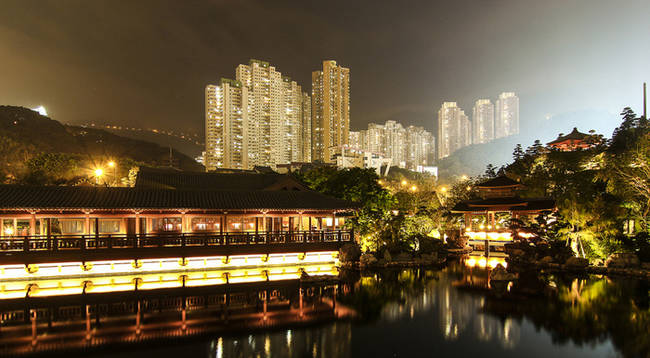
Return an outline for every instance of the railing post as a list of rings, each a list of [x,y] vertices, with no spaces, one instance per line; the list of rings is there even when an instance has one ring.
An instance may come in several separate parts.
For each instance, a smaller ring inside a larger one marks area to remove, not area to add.
[[[30,241],[28,236],[27,235],[24,239],[23,249],[26,253],[27,252],[29,251]]]
[[[229,244],[228,235],[227,231],[225,234],[224,232],[224,244],[227,245]]]
[[[325,240],[325,232],[323,229],[321,232],[320,238],[320,242],[324,242]]]
[[[110,249],[112,249],[113,245],[112,236],[110,233],[107,237],[107,247]]]
[[[338,230],[338,241],[341,242],[342,240],[342,234],[341,230]]]
[[[86,236],[85,234],[81,236],[80,250],[85,251],[86,247]]]
[[[181,233],[181,247],[183,247],[184,248],[186,244],[185,235],[185,233]]]

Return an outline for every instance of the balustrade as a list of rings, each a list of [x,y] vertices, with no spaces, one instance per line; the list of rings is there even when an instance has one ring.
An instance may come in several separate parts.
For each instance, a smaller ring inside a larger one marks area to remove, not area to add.
[[[185,233],[114,234],[68,235],[34,236],[17,236],[0,238],[0,253],[21,252],[40,252],[86,250],[116,250],[130,248],[143,249],[147,248],[176,247],[180,248],[191,247],[237,246],[248,245],[271,245],[326,242],[344,242],[353,240],[353,234],[351,230],[335,230],[333,231],[301,231],[287,232],[237,233],[233,232],[223,233],[203,233],[199,232]]]

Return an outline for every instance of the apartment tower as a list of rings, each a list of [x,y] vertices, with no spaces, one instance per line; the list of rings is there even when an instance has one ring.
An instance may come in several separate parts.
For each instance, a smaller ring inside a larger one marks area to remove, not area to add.
[[[336,148],[348,144],[350,117],[350,69],[339,66],[332,60],[323,61],[323,70],[312,72],[312,160],[319,160],[326,163],[335,163],[335,158],[331,155],[336,152]]]
[[[499,138],[514,135],[519,133],[519,99],[514,92],[505,92],[500,94],[496,102],[495,134],[495,138]]]
[[[494,129],[495,107],[489,99],[480,99],[475,102],[473,109],[472,124],[472,143],[475,144],[486,143],[494,139]]]
[[[308,125],[305,130],[306,119],[310,118],[310,98],[296,82],[283,75],[266,61],[250,60],[248,64],[241,64],[236,69],[236,81],[222,79],[220,86],[208,85],[206,89],[206,170],[220,168],[251,169],[255,166],[271,166],[305,160],[305,138],[310,138],[306,135],[310,130]]]
[[[438,151],[437,155],[438,159],[445,158],[457,150],[471,144],[471,126],[468,118],[460,107],[458,107],[456,102],[444,102],[438,112],[437,141],[438,147]]]

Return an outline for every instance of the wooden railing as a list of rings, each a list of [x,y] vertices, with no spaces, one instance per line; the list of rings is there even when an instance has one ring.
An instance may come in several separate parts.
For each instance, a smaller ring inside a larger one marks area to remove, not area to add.
[[[0,238],[0,253],[25,252],[86,251],[125,249],[164,248],[188,248],[266,245],[301,244],[335,242],[345,242],[353,240],[353,232],[349,230],[336,230],[332,231],[305,231],[283,232],[243,233],[159,233],[137,234],[62,235],[40,236],[17,236]]]

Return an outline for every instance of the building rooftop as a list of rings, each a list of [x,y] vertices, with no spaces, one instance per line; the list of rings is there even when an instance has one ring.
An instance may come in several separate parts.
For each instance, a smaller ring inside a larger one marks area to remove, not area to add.
[[[510,197],[508,198],[494,198],[471,200],[461,202],[455,205],[451,211],[456,213],[480,211],[495,210],[495,207],[501,207],[511,211],[533,211],[554,210],[555,206],[555,200],[545,198],[525,199],[517,197]]]
[[[502,175],[495,178],[487,180],[477,185],[478,188],[488,188],[503,187],[522,186],[522,184],[504,175]]]
[[[310,190],[293,177],[289,175],[276,173],[243,171],[238,172],[224,173],[186,172],[176,170],[141,167],[137,177],[135,187],[142,189],[165,189],[196,190],[209,190],[216,191],[220,190],[249,191],[277,191],[281,190],[304,191]]]
[[[569,140],[584,140],[590,136],[589,134],[586,134],[578,131],[576,127],[574,127],[572,131],[572,132],[567,135],[561,136],[561,135],[555,140],[548,143],[547,144],[547,145],[551,145],[563,142]]]
[[[260,191],[169,189],[153,189],[110,187],[64,186],[32,186],[0,185],[0,209],[45,209],[60,210],[73,209],[77,210],[90,209],[190,209],[213,210],[346,210],[356,208],[356,204],[347,201],[329,197],[313,191]]]

